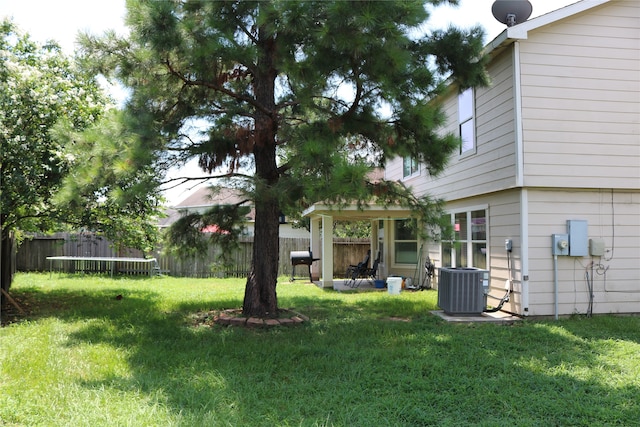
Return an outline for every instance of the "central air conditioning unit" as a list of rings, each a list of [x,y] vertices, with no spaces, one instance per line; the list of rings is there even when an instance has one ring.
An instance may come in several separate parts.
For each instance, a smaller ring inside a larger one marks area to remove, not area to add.
[[[489,283],[489,271],[473,268],[439,268],[438,295],[438,305],[446,314],[459,315],[476,315],[480,314],[485,310]]]

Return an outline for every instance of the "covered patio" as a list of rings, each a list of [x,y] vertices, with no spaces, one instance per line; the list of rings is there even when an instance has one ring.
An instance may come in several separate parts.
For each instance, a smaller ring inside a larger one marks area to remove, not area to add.
[[[312,254],[320,256],[320,262],[313,263],[311,268],[313,280],[321,287],[338,289],[339,285],[334,284],[343,282],[342,277],[334,280],[333,249],[334,221],[371,221],[371,234],[370,239],[371,260],[375,259],[378,250],[381,256],[378,272],[379,278],[385,278],[391,275],[399,275],[409,270],[413,272],[417,266],[414,264],[403,270],[396,268],[391,272],[393,249],[389,243],[393,241],[391,221],[412,218],[409,209],[398,206],[384,206],[376,205],[360,206],[353,204],[338,208],[334,206],[322,204],[316,204],[304,211],[303,215],[309,217],[311,233],[310,241]]]

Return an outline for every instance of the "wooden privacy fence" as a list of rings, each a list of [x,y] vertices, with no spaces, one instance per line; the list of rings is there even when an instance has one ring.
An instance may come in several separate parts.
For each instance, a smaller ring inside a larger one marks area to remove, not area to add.
[[[49,271],[50,266],[45,257],[52,256],[107,257],[144,257],[143,253],[137,250],[128,249],[117,252],[106,239],[91,233],[74,234],[66,233],[58,233],[47,236],[36,236],[23,242],[18,249],[16,256],[17,271]],[[240,239],[237,249],[231,255],[232,262],[227,265],[222,265],[218,259],[221,248],[211,245],[206,254],[188,259],[180,259],[176,255],[165,253],[161,250],[146,255],[157,259],[161,273],[178,277],[246,277],[250,268],[253,246],[253,237],[245,237]],[[334,275],[341,278],[349,264],[355,264],[363,259],[369,247],[369,239],[352,239],[334,238]],[[289,252],[309,249],[310,242],[309,238],[280,238],[279,247],[279,262],[278,275],[290,277],[292,272]],[[111,267],[105,263],[81,263],[66,262],[56,267],[56,271],[69,272],[86,272],[111,273]],[[148,270],[131,265],[117,266],[117,272],[132,274],[148,274]],[[295,272],[297,277],[306,277],[306,268],[298,267]],[[320,254],[314,254],[314,258],[321,258]]]

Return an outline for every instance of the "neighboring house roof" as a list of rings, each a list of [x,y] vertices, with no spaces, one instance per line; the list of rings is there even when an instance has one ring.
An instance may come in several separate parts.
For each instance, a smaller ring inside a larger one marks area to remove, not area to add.
[[[248,235],[253,233],[253,223],[255,220],[255,210],[251,201],[239,190],[226,187],[213,187],[204,187],[199,189],[176,205],[167,210],[168,218],[164,218],[161,225],[165,227],[169,226],[187,212],[202,212],[213,206],[220,205],[237,204],[250,207],[250,211],[245,217],[247,221],[245,224]],[[308,237],[307,229],[295,228],[290,224],[281,224],[280,231],[280,237],[291,238],[303,238]],[[213,225],[201,230],[207,232],[219,232],[218,226]]]
[[[250,202],[239,190],[226,187],[215,187],[204,187],[199,189],[195,192],[173,207],[178,213],[178,218],[181,212],[192,210],[201,210],[212,206],[221,205],[228,205],[239,204],[250,205]],[[255,211],[253,207],[247,217],[251,221],[255,221]]]
[[[203,187],[198,190],[173,207],[180,210],[191,208],[198,208],[224,204],[237,204],[247,199],[242,196],[239,190],[225,187]]]
[[[173,207],[177,212],[177,217],[180,217],[180,211],[203,209],[211,206],[225,204],[236,204],[245,201],[247,198],[243,196],[239,190],[225,187],[203,187]],[[370,182],[375,183],[384,179],[384,168],[376,168],[367,174],[367,178]],[[250,213],[247,216],[251,222],[255,220],[255,210],[252,208]],[[250,200],[245,203],[251,205]]]
[[[176,221],[181,216],[179,211],[173,208],[165,208],[164,211],[165,217],[159,218],[158,225],[160,228],[164,228],[168,227]]]
[[[372,183],[376,183],[382,181],[384,178],[384,172],[385,172],[384,168],[376,168],[367,174],[367,176],[368,180]]]

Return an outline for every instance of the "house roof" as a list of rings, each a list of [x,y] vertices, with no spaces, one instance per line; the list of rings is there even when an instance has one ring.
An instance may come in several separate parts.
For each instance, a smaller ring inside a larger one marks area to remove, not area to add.
[[[238,190],[226,187],[202,187],[173,207],[179,210],[182,210],[192,208],[199,208],[227,204],[237,204],[243,202],[247,198],[242,196],[241,192]]]
[[[613,0],[582,0],[551,12],[526,21],[520,24],[507,28],[493,40],[486,45],[483,53],[490,54],[495,50],[510,44],[516,40],[527,39],[529,32],[538,28],[558,22],[568,17],[573,16],[604,4],[608,3]]]
[[[185,211],[202,209],[218,205],[229,205],[238,204],[251,206],[250,201],[246,197],[242,195],[241,191],[234,188],[209,186],[201,188],[189,196],[173,207],[176,212],[175,216],[165,219],[165,222],[171,223],[181,216]],[[249,221],[255,220],[255,209],[252,207],[250,211],[246,216]]]
[[[397,205],[385,206],[373,204],[364,206],[359,206],[356,204],[351,204],[340,208],[326,204],[314,204],[308,208],[303,212],[303,216],[317,217],[318,216],[330,216],[338,220],[364,220],[387,219],[406,219],[412,216],[411,211],[407,208]]]
[[[158,219],[158,226],[162,228],[168,227],[176,221],[181,216],[178,210],[171,208],[164,208],[163,212],[164,212],[165,216]]]
[[[244,196],[240,190],[226,187],[219,187],[211,186],[201,188],[173,207],[175,217],[166,218],[163,222],[170,223],[174,222],[176,218],[179,218],[182,212],[192,209],[201,209],[216,205],[229,204],[237,204],[242,202],[253,207],[247,217],[251,221],[255,221],[255,210],[249,200]],[[371,182],[378,182],[384,178],[384,169],[380,168],[375,168],[367,174],[367,179]],[[328,208],[320,203],[317,208],[322,209]],[[407,216],[405,209],[403,216]],[[351,212],[352,216],[354,212],[352,208]],[[167,210],[167,214],[173,214]],[[311,212],[315,207],[311,207]],[[382,214],[383,218],[387,216]]]

